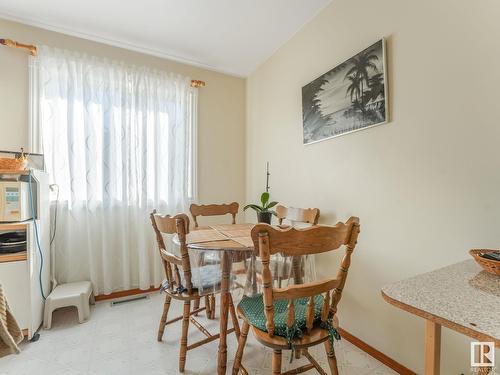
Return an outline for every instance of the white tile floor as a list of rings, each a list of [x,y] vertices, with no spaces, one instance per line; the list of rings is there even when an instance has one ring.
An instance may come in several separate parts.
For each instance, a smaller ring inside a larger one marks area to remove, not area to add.
[[[54,313],[52,330],[40,330],[40,341],[33,343],[23,343],[21,355],[13,355],[0,359],[0,375],[101,375],[137,375],[160,375],[178,374],[178,339],[180,332],[180,322],[167,326],[163,342],[156,342],[157,327],[163,304],[164,296],[154,292],[148,299],[111,307],[109,302],[98,303],[93,307],[90,322],[78,325],[76,310],[70,309],[61,309]],[[343,339],[335,347],[342,375],[390,375],[396,373]],[[217,341],[188,352],[186,374],[216,374]],[[272,352],[256,342],[250,333],[243,361],[251,375],[270,374],[271,358]],[[228,338],[228,368],[231,368],[236,348],[236,340],[233,334]],[[310,351],[324,368],[328,368],[322,345]],[[288,369],[307,362],[303,359],[294,361],[289,365],[289,351],[283,359],[283,369]],[[169,315],[180,314],[183,304],[173,302]],[[204,337],[196,328],[190,326],[191,339],[198,340]],[[211,332],[216,332],[218,325],[218,319],[205,324]],[[204,314],[200,313],[199,321],[206,322]]]

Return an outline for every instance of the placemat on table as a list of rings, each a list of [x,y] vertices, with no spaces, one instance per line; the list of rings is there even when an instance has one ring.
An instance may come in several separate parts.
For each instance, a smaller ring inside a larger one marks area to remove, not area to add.
[[[230,239],[232,240],[242,245],[242,246],[250,248],[254,246],[252,239],[250,236],[246,236],[242,237],[235,237]]]
[[[250,230],[253,226],[253,224],[224,224],[220,225],[211,225],[210,227],[215,230],[220,231],[225,231],[244,230]]]
[[[198,230],[190,232],[187,236],[187,243],[190,244],[207,242],[227,240],[228,238],[224,235],[215,230],[209,229],[207,230]]]
[[[222,233],[222,234],[229,238],[249,237],[251,236],[251,231],[248,227],[247,229],[231,230],[224,230],[219,232]]]

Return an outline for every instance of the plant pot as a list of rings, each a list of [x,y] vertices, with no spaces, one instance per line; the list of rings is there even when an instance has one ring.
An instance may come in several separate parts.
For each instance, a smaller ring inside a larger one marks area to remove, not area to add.
[[[257,212],[257,219],[259,223],[264,223],[271,224],[272,214],[271,212]]]

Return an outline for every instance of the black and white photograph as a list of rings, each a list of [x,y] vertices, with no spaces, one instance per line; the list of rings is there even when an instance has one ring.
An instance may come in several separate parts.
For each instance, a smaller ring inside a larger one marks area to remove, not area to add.
[[[385,71],[385,40],[382,39],[311,82],[302,88],[303,126],[303,143],[308,144],[360,130],[387,122],[387,79]]]

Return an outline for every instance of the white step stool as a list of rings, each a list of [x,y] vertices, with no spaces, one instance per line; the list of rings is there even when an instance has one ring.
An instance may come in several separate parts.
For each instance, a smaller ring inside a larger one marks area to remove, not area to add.
[[[95,303],[92,288],[92,284],[88,281],[84,281],[57,285],[56,287],[47,298],[45,302],[44,315],[44,329],[51,329],[53,311],[59,308],[71,306],[77,307],[78,312],[79,322],[83,323],[89,319],[90,315],[90,308],[89,303],[93,304]]]

